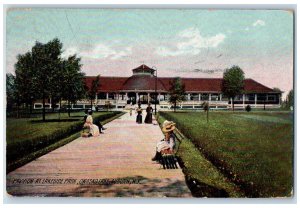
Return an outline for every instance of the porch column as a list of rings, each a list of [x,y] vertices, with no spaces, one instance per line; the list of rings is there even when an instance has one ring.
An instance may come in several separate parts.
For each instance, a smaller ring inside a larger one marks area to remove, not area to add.
[[[199,92],[199,95],[198,100],[201,101],[201,94]]]
[[[220,94],[220,100],[218,101],[222,101],[222,94]]]
[[[244,93],[242,98],[243,100],[243,109],[245,106],[245,94]]]
[[[98,101],[98,97],[96,92],[95,98],[95,102],[97,105]]]
[[[128,93],[126,91],[124,100],[126,100],[127,102],[128,98]]]
[[[257,107],[257,94],[255,94],[255,107]]]
[[[211,93],[209,93],[209,101],[211,101]]]
[[[147,102],[150,103],[150,93],[147,93]]]
[[[136,93],[136,103],[140,102],[139,101],[139,96],[137,91]]]
[[[189,98],[191,98],[189,93],[188,95],[187,93],[188,99],[188,101],[192,100]]]
[[[278,104],[281,105],[281,94],[279,94],[278,97]]]
[[[108,95],[108,91],[106,94],[106,99],[107,101],[109,96]]]
[[[115,99],[116,105],[115,104],[116,110],[118,108],[119,94],[118,93],[114,94],[116,95]]]
[[[160,100],[161,96],[160,98],[161,94],[159,92],[158,94],[158,101],[160,101]]]

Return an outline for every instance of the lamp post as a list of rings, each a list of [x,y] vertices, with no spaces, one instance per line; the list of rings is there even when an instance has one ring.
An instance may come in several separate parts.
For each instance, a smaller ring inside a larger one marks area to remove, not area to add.
[[[155,116],[157,113],[157,105],[156,107],[157,103],[157,68],[156,67],[152,67],[155,71],[155,106],[154,110],[155,112]]]

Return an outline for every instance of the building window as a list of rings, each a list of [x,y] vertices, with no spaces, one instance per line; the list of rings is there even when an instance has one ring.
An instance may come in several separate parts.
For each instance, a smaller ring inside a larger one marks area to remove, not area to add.
[[[243,99],[243,95],[238,95],[236,96],[235,96],[234,100],[237,101],[242,101]]]
[[[115,93],[109,93],[108,96],[108,98],[113,100],[114,98],[115,100]]]
[[[257,100],[262,101],[268,100],[267,99],[267,95],[265,94],[257,94]]]
[[[255,94],[248,94],[245,96],[245,100],[252,101],[256,100],[255,99]]]
[[[220,94],[211,94],[211,101],[219,101],[220,99]]]
[[[119,92],[119,100],[121,97],[121,100],[124,100],[125,98],[125,93],[121,92],[120,94]]]
[[[194,93],[190,95],[191,100],[198,101],[199,99],[199,94]]]
[[[201,94],[201,100],[204,101],[208,101],[209,99],[209,94],[208,93],[205,93]]]
[[[106,93],[102,92],[101,91],[98,95],[98,99],[106,99]]]
[[[229,100],[227,96],[223,94],[222,95],[222,101],[228,101]]]

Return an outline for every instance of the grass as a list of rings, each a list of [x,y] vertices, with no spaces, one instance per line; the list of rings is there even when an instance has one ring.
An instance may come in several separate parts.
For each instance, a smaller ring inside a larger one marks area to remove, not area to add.
[[[71,117],[68,117],[67,113],[61,114],[61,119],[58,121],[58,114],[51,114],[47,115],[47,121],[42,123],[41,118],[23,118],[21,119],[7,118],[7,127],[6,131],[7,139],[7,171],[9,172],[44,154],[57,148],[79,137],[79,131],[82,129],[84,112],[71,113]],[[93,114],[94,122],[101,121],[103,124],[121,115],[121,112],[97,112]]]
[[[193,142],[204,155],[210,161],[229,178],[243,189],[248,197],[283,197],[292,195],[293,185],[293,118],[291,114],[287,112],[209,112],[209,123],[206,122],[206,114],[202,112],[195,113],[185,112],[171,113],[173,112],[161,112],[161,115],[167,119],[175,121],[180,131]],[[187,150],[186,154],[190,154]]]
[[[211,162],[207,160],[194,144],[177,130],[176,129],[175,133],[177,137],[181,138],[181,143],[179,144],[179,148],[176,154],[180,161],[184,173],[186,178],[187,183],[190,188],[194,197],[245,197],[244,193],[240,190],[238,186],[228,180]],[[161,116],[159,116],[158,120],[161,125],[165,119]]]

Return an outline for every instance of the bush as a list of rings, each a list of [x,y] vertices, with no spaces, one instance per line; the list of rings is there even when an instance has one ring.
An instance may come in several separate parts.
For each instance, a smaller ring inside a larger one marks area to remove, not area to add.
[[[249,105],[247,105],[245,109],[248,113],[249,112],[251,111],[251,106]]]
[[[7,152],[7,164],[13,163],[17,160],[27,156],[28,155],[34,152],[42,149],[63,139],[81,130],[83,126],[83,122],[84,121],[80,120],[75,122],[70,126],[66,128],[60,129],[56,131],[53,133],[47,135],[47,134],[41,136],[25,139],[20,141],[14,142],[7,144],[6,150]],[[102,115],[100,115],[94,118],[94,123],[108,119],[115,116],[116,115],[122,113],[120,112],[109,112],[109,113]]]

